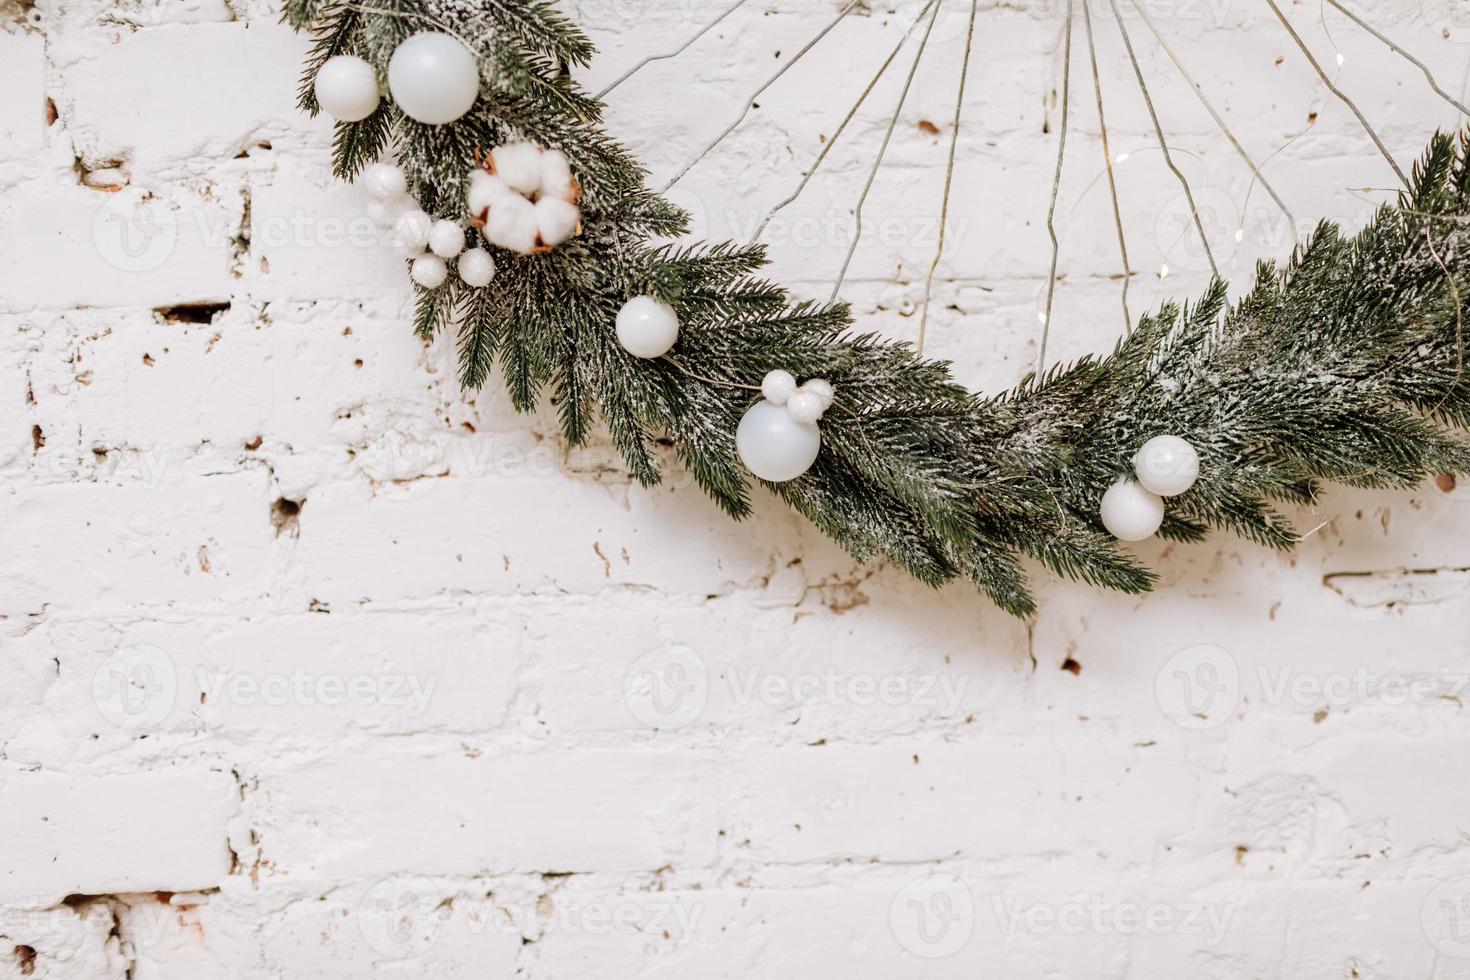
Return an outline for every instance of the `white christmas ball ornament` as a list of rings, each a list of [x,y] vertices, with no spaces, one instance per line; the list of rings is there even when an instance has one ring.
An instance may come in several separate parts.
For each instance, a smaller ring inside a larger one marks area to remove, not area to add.
[[[429,289],[434,289],[443,284],[447,277],[448,272],[446,264],[443,259],[435,255],[423,255],[413,260],[411,267],[411,277],[419,285]]]
[[[776,369],[766,374],[761,387],[762,393],[766,400],[778,405],[785,405],[797,389],[797,382],[793,375],[784,370]]]
[[[1162,497],[1171,497],[1185,493],[1193,486],[1199,476],[1199,457],[1195,449],[1185,440],[1177,436],[1165,435],[1148,440],[1135,456],[1134,467],[1138,482],[1146,489]]]
[[[564,154],[556,150],[547,150],[540,155],[540,194],[549,195],[569,202],[573,201],[575,192],[570,165]]]
[[[476,288],[482,288],[491,282],[495,273],[494,262],[488,252],[479,248],[472,248],[462,253],[457,260],[456,267],[460,279],[470,286]]]
[[[1123,480],[1113,485],[1103,496],[1100,507],[1100,516],[1105,528],[1119,540],[1131,542],[1142,541],[1154,535],[1162,524],[1165,508],[1162,498],[1131,480]]]
[[[535,206],[537,217],[539,237],[543,245],[553,247],[562,244],[576,233],[580,220],[580,213],[576,206],[561,198],[546,196],[536,201]]]
[[[737,450],[743,464],[757,477],[773,483],[785,482],[801,476],[811,467],[820,452],[821,442],[820,431],[814,423],[796,421],[787,407],[763,399],[751,407],[742,418],[736,433]]]
[[[651,296],[644,295],[630,299],[620,310],[616,319],[616,330],[620,344],[633,356],[648,359],[657,358],[667,353],[676,343],[680,326],[676,312],[667,304]]]
[[[786,404],[787,409],[796,421],[804,423],[814,423],[820,419],[825,409],[822,398],[818,393],[802,388],[791,395]]]
[[[393,240],[395,245],[407,253],[412,254],[422,251],[427,245],[433,222],[431,218],[422,210],[416,208],[400,215],[395,221],[393,229]]]
[[[475,57],[461,42],[446,34],[435,32],[424,32],[409,37],[396,48],[389,62],[388,82],[391,95],[405,114],[422,123],[439,125],[455,121],[469,111],[479,94],[480,77]]]
[[[340,54],[329,59],[318,70],[314,83],[314,90],[319,106],[336,120],[344,122],[360,121],[373,113],[379,105],[380,95],[376,74],[370,64],[360,58]]]
[[[508,196],[514,196],[514,192],[505,183],[501,178],[482,170],[476,170],[471,174],[467,196],[468,209],[474,216],[479,216],[498,201]]]
[[[458,256],[465,246],[465,232],[456,222],[448,220],[439,220],[432,224],[427,242],[429,250],[439,257],[447,259]]]
[[[367,203],[366,212],[370,219],[378,223],[391,226],[405,213],[419,210],[417,203],[409,194],[405,193],[387,200],[372,200]]]
[[[529,197],[539,192],[542,185],[542,161],[543,153],[540,147],[530,143],[516,143],[501,146],[493,150],[491,155],[496,174],[513,190],[522,195]]]
[[[817,395],[822,400],[822,411],[825,412],[835,402],[835,389],[829,382],[823,379],[813,379],[808,381],[802,386],[801,390]]]
[[[530,201],[515,194],[511,194],[493,203],[489,210],[484,230],[485,237],[494,245],[524,255],[531,254],[535,247],[539,232],[536,209]]]
[[[372,197],[379,201],[386,202],[399,198],[407,193],[407,180],[402,170],[394,165],[380,162],[372,164],[365,169],[360,179]]]

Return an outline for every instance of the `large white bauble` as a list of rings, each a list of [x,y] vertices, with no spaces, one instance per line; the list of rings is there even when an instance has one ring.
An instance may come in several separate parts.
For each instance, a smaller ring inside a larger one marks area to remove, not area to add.
[[[389,62],[388,82],[391,95],[405,114],[419,122],[438,125],[453,122],[469,111],[479,94],[480,77],[475,57],[461,42],[446,34],[435,32],[424,32],[409,37],[396,48]]]
[[[572,174],[568,160],[562,152],[555,150],[548,150],[541,154],[540,163],[540,193],[571,202],[574,196]]]
[[[429,250],[439,257],[447,259],[457,256],[465,248],[465,234],[463,229],[458,223],[445,219],[433,222],[428,239]]]
[[[1106,529],[1118,539],[1131,542],[1142,541],[1154,535],[1161,525],[1165,514],[1165,506],[1161,497],[1151,492],[1132,480],[1124,480],[1115,484],[1104,494],[1100,506],[1100,517]]]
[[[314,83],[314,90],[319,106],[337,121],[356,122],[366,118],[376,110],[381,99],[375,71],[367,62],[354,56],[338,55],[327,60],[318,71]]]
[[[1134,467],[1138,482],[1146,489],[1162,497],[1171,497],[1185,493],[1193,486],[1199,476],[1199,457],[1195,449],[1185,440],[1177,436],[1165,435],[1148,440],[1135,456]]]
[[[540,239],[544,245],[554,247],[563,243],[574,235],[580,222],[580,212],[576,206],[563,199],[551,196],[544,196],[535,202]]]
[[[411,276],[414,281],[425,288],[434,289],[443,284],[448,274],[447,266],[443,259],[435,255],[423,255],[413,260],[411,267]]]
[[[491,282],[495,274],[495,265],[489,253],[479,248],[472,248],[462,253],[457,260],[456,267],[459,277],[468,285],[475,288],[482,288]]]
[[[766,400],[778,405],[785,405],[787,401],[797,389],[797,383],[795,377],[789,372],[782,369],[774,369],[767,374],[763,380],[761,387],[762,393]]]
[[[386,202],[407,194],[407,180],[401,168],[391,164],[380,162],[369,165],[363,172],[359,180],[376,200]]]
[[[420,209],[416,208],[400,215],[396,220],[393,227],[393,244],[406,253],[412,255],[422,251],[427,246],[433,222],[432,218]]]
[[[676,312],[667,304],[651,296],[644,295],[631,298],[620,310],[616,319],[616,331],[620,343],[631,355],[646,359],[657,358],[667,353],[677,341],[680,324]]]
[[[542,149],[534,144],[523,142],[503,145],[494,149],[491,155],[496,174],[514,191],[528,197],[535,195],[542,187]]]
[[[484,231],[485,236],[493,245],[524,255],[530,255],[535,247],[539,231],[535,206],[528,200],[516,194],[510,194],[494,203],[489,210]]]
[[[737,450],[743,464],[757,477],[775,483],[785,482],[803,475],[816,460],[821,448],[820,430],[816,424],[797,422],[787,408],[762,399],[751,407],[742,418],[736,433]]]

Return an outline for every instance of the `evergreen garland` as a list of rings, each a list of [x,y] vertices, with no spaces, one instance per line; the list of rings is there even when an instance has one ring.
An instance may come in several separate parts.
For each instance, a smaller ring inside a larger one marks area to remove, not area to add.
[[[316,38],[302,77],[300,107],[315,114],[312,80],[328,57],[349,53],[369,61],[383,82],[393,49],[419,30],[447,31],[465,41],[481,61],[482,95],[468,115],[444,127],[417,124],[386,99],[367,120],[336,124],[333,170],[347,181],[385,152],[395,153],[421,206],[433,216],[466,219],[465,175],[487,149],[523,139],[565,152],[582,187],[583,234],[547,253],[524,257],[492,248],[500,272],[487,288],[473,289],[453,275],[438,289],[419,289],[415,326],[422,336],[457,328],[463,386],[478,389],[498,363],[515,407],[526,411],[549,392],[569,444],[584,443],[599,417],[636,479],[646,487],[660,481],[655,439],[666,435],[701,487],[734,519],[750,514],[750,478],[736,456],[734,431],[766,372],[777,367],[835,384],[839,402],[822,420],[822,455],[805,477],[767,486],[861,561],[886,558],[933,586],[963,575],[1013,615],[1035,611],[1020,555],[1065,576],[1134,594],[1150,589],[1155,575],[1119,549],[1096,516],[1103,491],[1130,471],[1132,455],[1148,438],[1167,433],[1186,438],[1201,455],[1201,477],[1190,491],[1170,500],[1161,536],[1190,542],[1219,527],[1273,548],[1290,549],[1298,538],[1276,504],[1311,502],[1319,479],[1360,487],[1413,488],[1429,474],[1470,472],[1470,449],[1455,430],[1470,425],[1470,382],[1464,363],[1465,274],[1470,264],[1470,153],[1465,142],[1437,134],[1414,171],[1411,187],[1353,238],[1324,222],[1284,267],[1262,263],[1251,291],[1232,307],[1219,280],[1193,305],[1168,305],[1146,318],[1109,354],[1029,377],[1010,393],[984,399],[955,384],[945,364],[920,358],[910,345],[852,332],[848,306],[794,301],[781,286],[760,278],[764,248],[726,243],[679,247],[659,243],[685,233],[688,216],[646,188],[644,168],[601,128],[601,107],[567,73],[592,58],[593,45],[549,0],[288,0],[285,19]],[[619,346],[612,324],[625,300],[647,292],[675,306],[682,324],[678,346],[665,358],[640,361]]]

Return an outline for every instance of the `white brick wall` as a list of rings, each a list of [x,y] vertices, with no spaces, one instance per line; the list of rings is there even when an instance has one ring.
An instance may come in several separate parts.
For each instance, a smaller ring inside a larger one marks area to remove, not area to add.
[[[1031,625],[1010,620],[962,585],[934,594],[886,567],[860,567],[767,499],[746,526],[730,525],[679,476],[653,492],[631,486],[606,442],[568,452],[548,411],[517,418],[500,392],[458,393],[450,343],[419,344],[405,323],[410,293],[392,254],[342,241],[364,202],[328,173],[329,128],[292,110],[302,47],[262,0],[0,1],[0,694],[0,977],[925,977],[1470,978],[1470,491],[1433,487],[1400,496],[1332,491],[1301,523],[1315,532],[1291,558],[1221,539],[1200,547],[1141,546],[1165,587],[1138,600],[1038,578],[1044,610]],[[982,9],[947,252],[936,289],[928,346],[977,389],[1002,390],[1033,363],[1048,251],[1043,221],[1057,130],[1059,4]],[[1259,160],[1290,141],[1267,169],[1304,231],[1320,215],[1360,224],[1393,177],[1256,0],[1161,0],[1148,8]],[[918,7],[911,0],[846,21],[674,193],[712,236],[745,235],[799,177]],[[930,255],[967,4],[949,0],[865,215],[871,224],[845,290],[863,327],[910,339]],[[609,120],[663,178],[692,157],[838,4],[753,3],[679,60],[654,64],[615,93]],[[1199,290],[1206,268],[1155,146],[1107,4],[1093,18],[1134,267],[1133,311]],[[1051,340],[1058,357],[1105,349],[1121,329],[1116,255],[1081,23],[1077,26],[1071,151],[1057,220],[1066,244]],[[1127,18],[1179,161],[1210,212],[1213,245],[1238,286],[1257,257],[1285,254],[1289,230],[1132,14]],[[776,272],[804,294],[825,296],[846,248],[851,209],[909,61],[904,53],[803,198],[770,226]],[[1324,7],[1290,7],[1307,40],[1374,121],[1402,163],[1455,115],[1413,69]],[[585,0],[569,5],[604,47],[592,84],[687,36],[725,7],[710,0]],[[1361,8],[1461,94],[1470,68],[1470,24],[1457,0],[1377,0]]]

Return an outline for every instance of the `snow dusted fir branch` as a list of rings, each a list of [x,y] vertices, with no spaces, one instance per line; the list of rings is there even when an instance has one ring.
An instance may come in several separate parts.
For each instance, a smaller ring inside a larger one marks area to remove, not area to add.
[[[922,359],[909,345],[853,332],[847,306],[794,301],[780,285],[762,279],[763,248],[726,243],[679,247],[661,243],[686,231],[687,215],[647,189],[644,169],[601,127],[602,108],[567,73],[594,55],[589,40],[546,0],[288,0],[285,19],[316,39],[300,87],[302,109],[316,113],[318,72],[335,55],[361,58],[387,93],[390,58],[405,40],[424,31],[450,34],[474,53],[479,87],[467,112],[445,124],[421,123],[387,97],[335,128],[334,170],[350,181],[381,157],[395,156],[419,205],[432,217],[469,224],[466,178],[492,148],[527,143],[563,153],[579,187],[580,233],[529,255],[487,243],[497,273],[420,278],[415,328],[425,336],[457,330],[463,385],[478,388],[498,364],[515,406],[528,411],[544,393],[554,400],[567,441],[582,444],[600,419],[637,480],[648,486],[660,481],[655,439],[666,436],[702,488],[734,519],[748,517],[753,480],[737,449],[736,431],[773,370],[829,382],[837,397],[821,421],[819,454],[803,476],[767,486],[862,561],[885,558],[932,585],[966,577],[1013,615],[1035,611],[1021,559],[1030,558],[1061,575],[1136,594],[1152,587],[1155,576],[1119,548],[1100,516],[1111,508],[1110,526],[1189,541],[1221,528],[1270,547],[1290,548],[1297,536],[1276,505],[1311,502],[1317,480],[1369,487],[1415,487],[1429,474],[1470,472],[1470,451],[1458,432],[1470,423],[1470,380],[1464,361],[1464,321],[1470,290],[1470,155],[1464,142],[1436,135],[1413,174],[1412,187],[1353,238],[1325,222],[1284,268],[1263,263],[1251,292],[1232,307],[1220,281],[1193,305],[1167,306],[1146,318],[1109,354],[1030,378],[1010,393],[984,399],[955,384],[944,364]],[[619,313],[639,296],[673,311],[678,339],[664,356],[635,356],[619,339]],[[1166,506],[1131,482],[1147,467],[1139,448],[1163,435],[1163,457],[1198,467],[1198,480],[1177,480]]]

